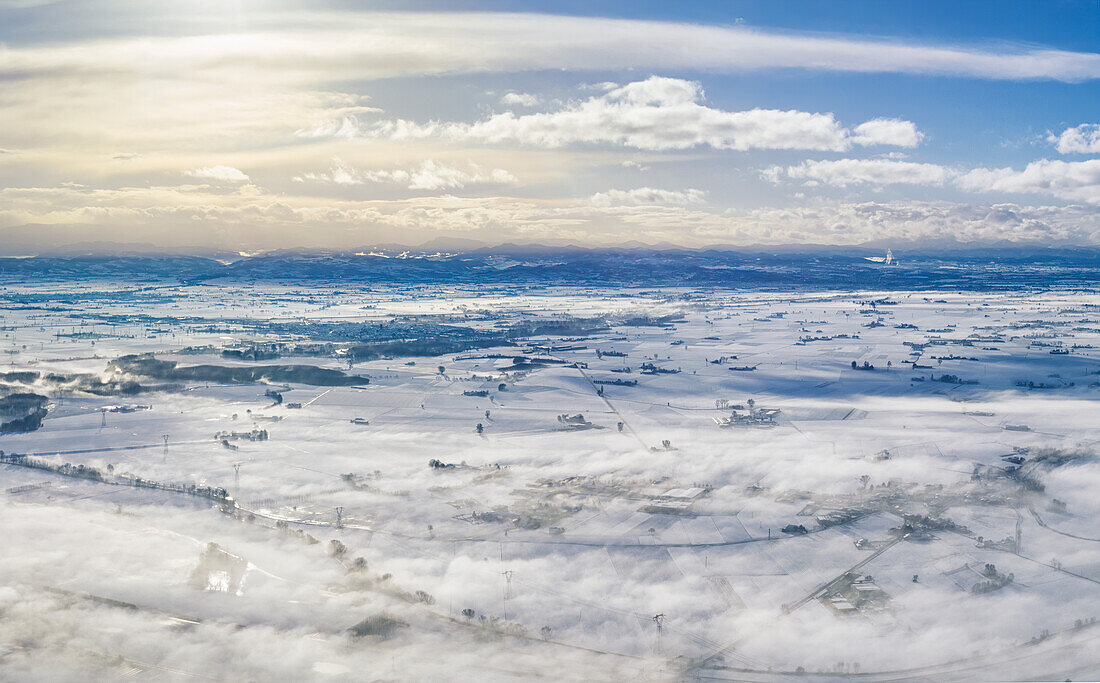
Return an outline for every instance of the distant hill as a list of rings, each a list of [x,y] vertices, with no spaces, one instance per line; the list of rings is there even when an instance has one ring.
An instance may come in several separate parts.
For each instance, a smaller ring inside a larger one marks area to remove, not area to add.
[[[998,245],[981,249],[908,252],[894,248],[899,266],[885,266],[868,262],[863,256],[882,255],[880,250],[868,248],[823,248],[800,251],[720,248],[701,249],[630,247],[608,249],[568,248],[535,245],[491,247],[449,251],[430,248],[412,250],[377,247],[355,252],[315,253],[284,251],[249,256],[225,255],[209,256],[135,253],[42,255],[22,258],[0,258],[0,279],[15,280],[30,278],[55,280],[116,279],[121,281],[194,282],[216,280],[342,282],[376,284],[556,285],[660,287],[707,286],[722,288],[909,289],[1000,289],[1058,287],[1094,288],[1100,286],[1100,250],[1093,248],[1023,248]]]

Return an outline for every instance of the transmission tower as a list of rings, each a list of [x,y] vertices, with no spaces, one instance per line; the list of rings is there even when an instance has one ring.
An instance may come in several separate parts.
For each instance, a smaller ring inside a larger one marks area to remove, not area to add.
[[[504,620],[508,621],[508,594],[511,593],[511,570],[505,570],[499,573],[504,575]]]
[[[659,655],[662,650],[662,644],[661,642],[663,630],[663,624],[665,617],[664,613],[659,613],[652,618],[656,625],[657,631],[657,651]]]

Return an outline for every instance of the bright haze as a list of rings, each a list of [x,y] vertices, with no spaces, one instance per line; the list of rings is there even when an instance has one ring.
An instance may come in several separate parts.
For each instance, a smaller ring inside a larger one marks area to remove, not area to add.
[[[207,2],[3,0],[0,17],[0,255],[25,255],[72,244],[111,243],[200,250],[341,249],[376,244],[418,244],[435,239],[604,246],[634,242],[683,246],[860,244],[884,240],[914,245],[943,243],[1083,246],[1100,244],[1100,15],[1094,2],[760,2],[656,3]]]

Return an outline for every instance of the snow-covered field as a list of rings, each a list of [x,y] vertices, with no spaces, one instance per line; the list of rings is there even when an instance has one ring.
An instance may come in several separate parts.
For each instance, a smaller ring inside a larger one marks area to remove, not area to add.
[[[868,680],[1097,679],[1100,673],[1100,475],[1100,296],[1067,293],[819,292],[786,293],[546,288],[506,289],[245,285],[232,284],[163,288],[9,285],[3,289],[4,394],[35,392],[51,401],[40,429],[0,436],[7,464],[0,464],[0,679],[118,678],[273,680],[504,680],[543,677],[555,680],[823,680],[857,673]],[[356,355],[352,342],[312,334],[310,324],[393,321],[458,326],[508,339],[443,355]],[[146,353],[185,366],[317,366],[365,379],[339,385],[148,378],[107,365],[120,356]],[[81,374],[163,388],[93,393],[72,379]],[[590,320],[583,332],[519,334],[517,324],[559,320]],[[260,347],[280,350],[266,360],[222,353]],[[294,356],[293,345],[324,347]]]

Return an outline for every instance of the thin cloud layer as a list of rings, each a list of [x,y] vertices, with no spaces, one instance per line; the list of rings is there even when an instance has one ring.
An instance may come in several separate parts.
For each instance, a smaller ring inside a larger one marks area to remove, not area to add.
[[[771,168],[765,173],[768,179],[777,180],[781,174],[791,179],[844,187],[857,184],[890,185],[895,184],[942,185],[950,175],[950,171],[940,165],[883,159],[842,159],[830,160],[807,161],[785,169]]]
[[[193,170],[185,171],[185,175],[202,179],[206,179],[224,182],[245,182],[249,180],[249,177],[239,169],[233,167],[222,165],[198,168]]]
[[[559,240],[605,246],[626,241],[667,242],[691,246],[714,244],[854,244],[882,238],[900,241],[938,240],[1036,242],[1052,244],[1100,244],[1100,216],[1092,206],[1031,205],[1005,202],[959,202],[937,201],[842,202],[815,200],[801,206],[727,209],[699,201],[700,193],[646,188],[607,191],[585,198],[552,202],[511,197],[420,196],[390,200],[353,200],[247,192],[218,192],[216,188],[152,188],[145,190],[109,191],[69,188],[9,188],[0,190],[0,217],[6,224],[29,225],[0,232],[0,241],[18,251],[46,239],[54,243],[117,239],[136,232],[171,247],[211,245],[227,248],[268,249],[273,241],[315,248],[348,248],[399,234],[413,244],[441,235],[460,236],[491,242]]]
[[[620,190],[616,189],[594,194],[589,201],[595,206],[652,205],[687,205],[705,202],[705,192],[697,189],[689,189],[681,191],[674,191],[644,187],[628,190]]]
[[[909,41],[792,33],[739,26],[710,26],[686,23],[519,13],[398,13],[289,11],[264,17],[264,31],[229,33],[222,15],[182,14],[194,35],[162,38],[153,44],[141,39],[98,40],[94,50],[78,43],[8,50],[0,69],[2,75],[41,75],[48,71],[126,72],[233,71],[271,77],[278,73],[301,82],[355,78],[385,78],[431,74],[493,71],[516,72],[555,69],[600,71],[661,68],[736,72],[770,68],[867,73],[907,73],[1010,80],[1046,79],[1073,82],[1100,78],[1100,55],[1047,48],[981,47],[963,44],[928,45]],[[168,10],[156,19],[153,13],[127,19],[163,34],[165,28],[181,29]],[[110,17],[104,17],[101,27],[90,21],[87,30],[108,32]]]

